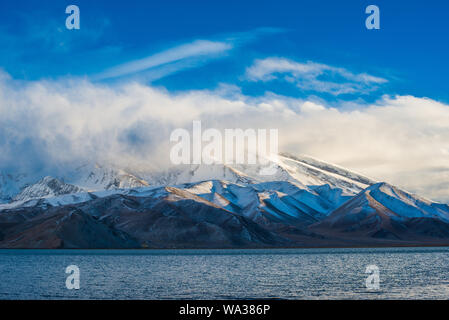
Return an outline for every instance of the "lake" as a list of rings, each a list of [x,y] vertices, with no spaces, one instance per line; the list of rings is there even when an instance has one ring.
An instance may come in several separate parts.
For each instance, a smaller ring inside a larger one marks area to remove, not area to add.
[[[346,249],[276,249],[212,250],[0,250],[0,299],[449,299],[449,248],[368,248]],[[70,265],[77,265],[80,271],[80,290],[70,290],[66,288],[66,268]],[[369,274],[365,273],[367,265],[376,265],[379,269],[379,289],[367,289],[365,282]]]

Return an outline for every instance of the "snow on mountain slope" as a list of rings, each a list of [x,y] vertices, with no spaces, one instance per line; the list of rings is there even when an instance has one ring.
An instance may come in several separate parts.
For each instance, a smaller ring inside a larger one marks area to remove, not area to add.
[[[355,182],[357,182],[363,185],[370,185],[375,183],[373,180],[367,177],[349,170],[341,167],[337,165],[324,162],[320,160],[315,159],[309,156],[294,156],[287,153],[281,153],[281,156],[287,159],[292,159],[307,165],[320,169],[329,173],[333,173],[341,177],[344,177]]]
[[[313,159],[309,157],[297,157],[285,154],[280,154],[278,164],[281,168],[289,173],[291,177],[307,186],[320,186],[326,184],[333,188],[338,188],[342,190],[345,195],[354,195],[367,187],[375,183],[373,180],[335,165],[330,164]]]
[[[449,221],[449,206],[430,202],[427,200],[401,190],[386,183],[378,183],[369,187],[336,209],[327,217],[327,218],[311,227],[315,230],[332,230],[333,233],[350,235],[353,237],[366,237],[400,239],[407,233],[418,233],[422,232],[416,219],[426,218],[426,221],[432,221],[432,223],[425,225],[426,232],[438,234],[442,229],[447,229]],[[419,228],[415,230],[409,228],[411,226]],[[434,224],[435,230],[432,230]]]
[[[324,197],[313,191],[300,188],[294,184],[286,181],[264,182],[250,185],[234,184],[222,181],[215,180],[183,185],[184,189],[230,211],[247,217],[259,222],[262,218],[278,222],[285,222],[291,224],[300,224],[302,225],[318,221],[331,211],[335,207],[333,203],[329,201]]]
[[[367,190],[374,199],[382,204],[390,210],[398,215],[397,216],[410,218],[415,217],[433,217],[442,219],[449,222],[449,206],[439,205],[416,195],[406,192],[388,184],[389,183],[378,183],[368,188]]]
[[[101,198],[117,194],[125,194],[129,193],[133,191],[133,189],[116,189],[112,190],[105,190],[94,192],[82,192],[62,195],[51,197],[28,198],[23,200],[0,204],[0,212],[3,210],[8,210],[20,208],[28,208],[32,207],[41,208],[47,208],[68,205],[73,204],[77,204],[89,201],[94,199]]]
[[[252,176],[243,171],[239,171],[232,166],[220,164],[207,165],[202,164],[200,165],[182,165],[176,166],[164,171],[144,172],[139,173],[140,176],[151,185],[175,185],[187,183],[193,183],[208,180],[222,180],[237,183],[250,184],[259,182],[258,176]]]
[[[14,197],[13,201],[22,201],[35,198],[42,198],[53,197],[66,194],[77,193],[84,190],[74,185],[68,184],[61,181],[55,178],[47,176],[42,179],[35,184],[24,188],[19,194]]]
[[[17,202],[26,202],[27,200],[52,197],[72,193],[77,193],[85,191],[95,191],[123,189],[148,186],[147,182],[124,170],[96,165],[84,165],[68,172],[62,177],[42,177],[36,178],[36,172],[32,175],[15,175],[0,174],[0,203]]]
[[[68,173],[65,180],[84,189],[91,191],[105,190],[122,189],[147,186],[149,185],[146,181],[131,173],[125,170],[111,167],[103,166],[97,164],[93,165],[86,164]]]

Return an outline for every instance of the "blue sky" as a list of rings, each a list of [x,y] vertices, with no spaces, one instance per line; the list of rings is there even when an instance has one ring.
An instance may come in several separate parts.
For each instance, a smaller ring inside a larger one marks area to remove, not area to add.
[[[327,101],[356,100],[372,101],[384,94],[424,96],[445,102],[449,102],[449,92],[447,83],[449,47],[449,1],[424,1],[233,1],[102,1],[56,1],[52,0],[30,1],[1,1],[0,8],[0,66],[15,79],[31,80],[64,78],[69,76],[84,77],[99,82],[112,83],[132,79],[164,87],[171,91],[199,89],[214,89],[223,84],[238,86],[245,95],[260,95],[267,91],[294,97],[314,96]],[[81,12],[81,30],[69,30],[65,29],[66,5],[77,4]],[[367,30],[365,26],[365,7],[374,3],[380,8],[381,30]],[[247,69],[268,58],[279,58],[275,66],[271,65],[271,73],[250,78]],[[366,81],[359,87],[360,77],[346,77],[342,70],[356,76],[366,74],[386,81]],[[349,82],[349,87],[329,89],[321,87],[326,82],[336,84]],[[307,62],[318,64],[310,73],[297,73]],[[310,85],[310,80],[322,82]],[[279,74],[281,64],[285,70]]]

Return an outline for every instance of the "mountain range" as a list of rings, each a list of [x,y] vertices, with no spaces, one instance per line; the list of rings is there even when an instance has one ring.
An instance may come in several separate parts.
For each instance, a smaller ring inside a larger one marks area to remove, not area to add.
[[[41,177],[25,174],[0,173],[0,248],[259,248],[282,247],[334,247],[449,245],[449,205],[433,202],[383,182],[376,181],[354,172],[310,157],[281,154],[272,165],[277,169],[275,175],[263,175],[259,165],[186,165],[163,171],[139,172],[94,164],[85,164],[59,177]]]

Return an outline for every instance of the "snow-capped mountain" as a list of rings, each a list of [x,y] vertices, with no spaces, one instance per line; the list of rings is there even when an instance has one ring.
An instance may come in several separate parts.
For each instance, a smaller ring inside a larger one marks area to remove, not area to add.
[[[341,237],[389,239],[397,240],[420,236],[427,237],[445,238],[449,236],[449,205],[433,203],[428,200],[401,190],[386,183],[378,183],[369,187],[333,211],[324,219],[312,227],[315,230],[325,230]]]
[[[292,224],[306,225],[320,220],[324,217],[337,205],[348,199],[342,195],[340,190],[338,200],[333,193],[336,189],[331,189],[328,185],[322,188],[327,188],[327,192],[321,189],[317,190],[300,188],[296,185],[287,181],[265,182],[247,185],[235,184],[217,180],[213,180],[179,186],[179,188],[201,197],[214,204],[234,213],[247,217],[257,222],[263,223],[268,221],[281,222]]]
[[[265,166],[257,165],[190,165],[178,166],[164,171],[136,172],[104,166],[86,164],[68,172],[65,176],[50,178],[78,188],[74,189],[71,193],[86,191],[95,192],[95,191],[125,189],[148,186],[175,185],[198,182],[208,180],[219,180],[246,185],[276,181],[287,181],[303,189],[311,191],[311,188],[324,185],[341,190],[342,195],[354,195],[375,182],[370,179],[342,168],[307,157],[295,157],[281,153],[276,161]],[[14,201],[22,201],[66,194],[68,192],[50,192],[42,181],[42,177],[34,181],[30,178],[26,179],[22,175],[15,178],[3,178],[6,182],[2,182],[0,175],[0,198],[3,203]],[[260,173],[263,168],[270,165],[276,168],[276,173],[272,175],[264,175]]]
[[[277,169],[274,175],[268,176],[261,174],[262,166],[228,165],[202,165],[178,167],[167,171],[140,172],[106,167],[85,165],[68,173],[65,179],[47,177],[26,186],[8,203],[0,205],[0,247],[79,247],[88,248],[111,247],[178,247],[268,247],[390,245],[433,245],[449,244],[449,206],[432,202],[385,183],[378,183],[357,173],[308,157],[299,157],[283,154],[271,165]],[[106,238],[98,240],[96,233]]]
[[[129,189],[123,193],[114,194],[104,197],[94,197],[88,201],[75,204],[54,206],[37,203],[33,206],[4,209],[0,214],[0,247],[19,248],[81,248],[134,248],[143,247],[166,248],[201,247],[269,247],[287,245],[290,241],[269,231],[250,219],[227,210],[185,189],[174,187]]]
[[[26,202],[27,200],[45,198],[89,191],[113,190],[147,186],[150,185],[145,181],[124,170],[96,165],[84,165],[69,171],[64,176],[52,177],[48,176],[44,177],[36,177],[36,174],[21,174],[17,175],[11,174],[0,174],[0,203],[21,202]]]
[[[326,184],[333,188],[340,188],[345,195],[354,195],[375,182],[371,179],[337,166],[316,160],[309,157],[296,157],[286,154],[280,154],[275,161],[271,161],[266,165],[244,165],[240,164],[224,165],[198,165],[180,166],[176,168],[165,172],[159,173],[142,174],[142,177],[151,185],[175,185],[185,183],[192,183],[207,180],[222,180],[234,183],[252,184],[261,182],[280,181],[288,181],[302,188],[306,188],[309,186],[321,186]],[[271,175],[265,175],[260,173],[264,170],[262,169],[271,166],[276,168],[275,174]]]
[[[93,165],[85,164],[68,173],[67,177],[64,177],[65,180],[70,181],[70,183],[80,186],[82,189],[92,191],[106,190],[123,189],[146,186],[150,185],[146,181],[126,170],[120,169],[114,167],[102,166],[98,164]]]
[[[68,184],[55,178],[49,177],[47,176],[42,179],[36,183],[32,185],[26,187],[18,194],[13,198],[13,202],[18,201],[24,201],[29,199],[42,198],[53,197],[61,195],[76,193],[84,191],[83,189],[74,185]]]

